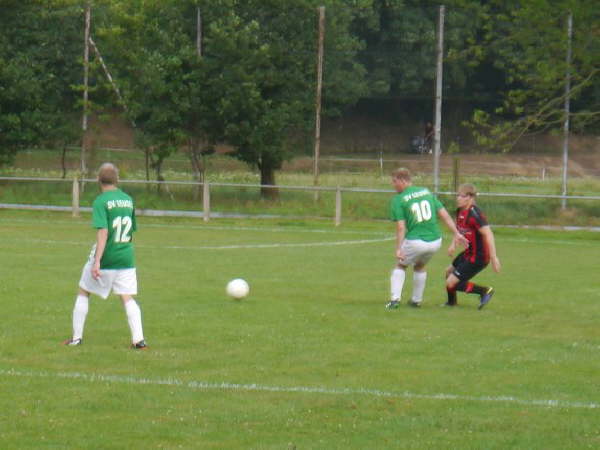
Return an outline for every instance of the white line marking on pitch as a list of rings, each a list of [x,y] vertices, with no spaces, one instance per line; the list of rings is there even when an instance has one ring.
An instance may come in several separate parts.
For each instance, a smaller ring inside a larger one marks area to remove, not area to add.
[[[235,249],[294,248],[329,246],[336,246],[362,244],[379,243],[394,240],[396,237],[385,237],[387,238],[358,240],[338,241],[303,243],[280,243],[258,244],[223,245],[219,246],[195,246],[191,245],[183,246],[156,246],[140,244],[136,244],[136,248],[145,249],[164,249],[187,250],[224,250]],[[42,244],[57,245],[62,244],[66,245],[91,246],[90,242],[63,241],[55,240],[31,239],[12,239],[11,242],[24,242],[38,244]]]
[[[144,223],[142,228],[155,228],[204,230],[231,231],[275,232],[286,233],[284,232],[303,233],[334,234],[343,234],[381,236],[389,234],[384,232],[352,230],[316,229],[308,229],[297,227],[282,227],[278,228],[270,227],[252,227],[230,226],[203,225],[183,224],[168,224],[168,225],[148,223]],[[58,224],[63,225],[89,226],[89,221],[74,220],[72,221],[51,221],[18,219],[0,219],[0,222],[9,223],[20,223],[35,224],[54,225]]]
[[[12,369],[0,369],[0,375],[8,377],[16,377],[74,379],[81,380],[92,383],[98,382],[141,385],[161,385],[182,387],[197,390],[216,390],[256,392],[295,393],[339,395],[362,395],[375,397],[429,400],[448,400],[482,402],[509,403],[528,406],[535,406],[561,408],[600,409],[600,404],[591,402],[576,402],[553,400],[530,400],[509,396],[477,396],[442,393],[434,394],[420,394],[408,392],[396,392],[362,388],[358,389],[296,386],[275,386],[256,384],[243,384],[224,382],[185,381],[174,378],[159,379],[139,378],[131,376],[111,375],[94,373],[68,372],[40,372]]]

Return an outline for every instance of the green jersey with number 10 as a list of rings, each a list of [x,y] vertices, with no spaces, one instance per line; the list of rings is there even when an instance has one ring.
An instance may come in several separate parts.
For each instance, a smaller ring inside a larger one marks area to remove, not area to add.
[[[426,188],[413,186],[409,186],[403,191],[394,195],[391,201],[391,219],[394,221],[404,220],[406,224],[406,239],[415,240],[417,239],[429,242],[439,239],[441,236],[441,231],[438,224],[437,214],[438,210],[444,208],[440,201]]]
[[[132,241],[132,236],[136,229],[135,211],[133,201],[131,197],[119,189],[105,191],[94,200],[92,219],[93,227],[97,229],[108,229],[108,235],[106,247],[101,260],[100,269],[123,269],[135,267],[134,251]]]

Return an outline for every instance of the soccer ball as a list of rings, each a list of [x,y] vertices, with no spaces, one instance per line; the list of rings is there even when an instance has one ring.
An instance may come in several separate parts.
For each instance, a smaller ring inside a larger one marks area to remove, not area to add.
[[[237,299],[241,299],[247,296],[249,292],[249,286],[247,282],[240,278],[231,280],[226,287],[226,293],[231,297]]]

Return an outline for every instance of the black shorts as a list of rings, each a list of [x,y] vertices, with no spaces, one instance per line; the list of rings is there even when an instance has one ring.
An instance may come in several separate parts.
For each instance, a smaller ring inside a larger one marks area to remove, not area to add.
[[[489,264],[481,260],[476,260],[475,262],[471,262],[465,257],[464,252],[460,254],[453,260],[452,265],[454,269],[452,273],[461,281],[467,281],[474,277],[478,273],[485,268]]]

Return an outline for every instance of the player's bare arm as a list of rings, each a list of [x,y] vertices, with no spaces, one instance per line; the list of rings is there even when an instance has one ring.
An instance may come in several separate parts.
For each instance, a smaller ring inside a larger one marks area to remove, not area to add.
[[[449,246],[447,252],[450,257],[452,257],[454,254],[456,249],[457,243],[456,239],[454,238],[453,238],[450,245]]]
[[[500,272],[501,268],[501,264],[499,259],[496,254],[495,239],[493,233],[490,226],[487,225],[480,228],[479,231],[481,234],[485,243],[487,249],[490,256],[490,261],[495,272]]]
[[[438,209],[438,215],[442,221],[446,224],[447,228],[453,233],[453,240],[451,246],[456,245],[455,242],[459,243],[466,248],[468,245],[468,241],[458,230],[453,220],[448,213],[445,208]]]
[[[399,260],[404,259],[405,256],[401,248],[404,241],[405,236],[406,232],[406,224],[404,220],[398,220],[396,223],[396,239],[397,243],[396,248],[396,256]]]
[[[96,239],[96,247],[94,263],[92,269],[92,275],[94,279],[98,279],[100,276],[100,262],[105,250],[107,241],[108,233],[108,229],[102,228],[98,229]]]

